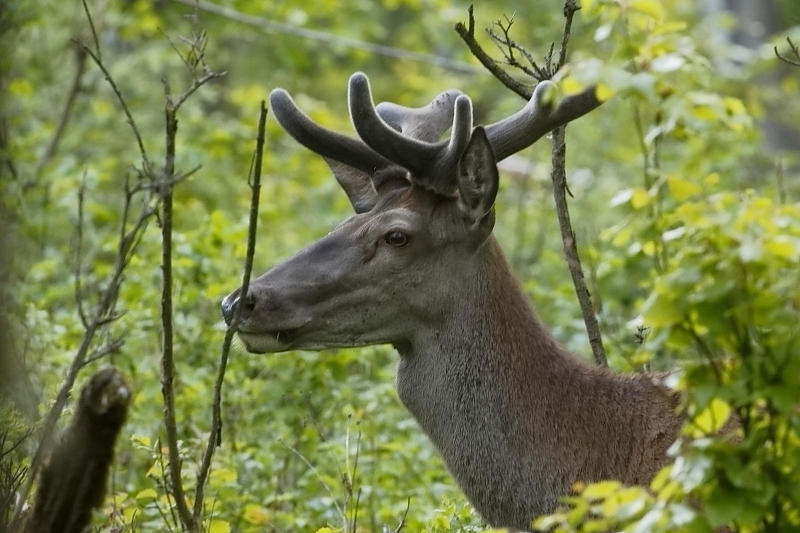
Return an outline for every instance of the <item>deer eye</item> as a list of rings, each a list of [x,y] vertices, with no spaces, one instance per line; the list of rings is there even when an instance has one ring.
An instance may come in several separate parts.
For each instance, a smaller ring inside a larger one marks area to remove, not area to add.
[[[388,233],[387,233],[384,240],[388,244],[394,247],[400,247],[405,246],[408,242],[408,237],[406,234],[399,231],[393,231]]]

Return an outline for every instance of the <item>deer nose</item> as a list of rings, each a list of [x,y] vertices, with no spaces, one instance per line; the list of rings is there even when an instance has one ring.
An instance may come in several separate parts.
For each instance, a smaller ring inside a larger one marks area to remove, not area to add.
[[[240,296],[240,292],[238,289],[223,299],[221,303],[221,312],[224,320],[227,325],[230,325],[234,315],[237,306],[242,305],[243,307],[240,313],[241,320],[246,320],[255,308],[255,297],[250,293],[242,300]]]

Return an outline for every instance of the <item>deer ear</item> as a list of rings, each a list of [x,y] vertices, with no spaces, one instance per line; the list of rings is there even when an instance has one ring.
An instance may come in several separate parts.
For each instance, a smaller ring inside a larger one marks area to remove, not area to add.
[[[328,157],[324,157],[324,159],[332,171],[338,182],[348,197],[353,208],[356,213],[364,213],[369,211],[376,205],[378,196],[370,176],[366,173],[351,166]]]
[[[499,177],[494,153],[483,128],[479,126],[475,128],[467,145],[458,162],[457,173],[459,196],[459,204],[463,212],[475,223],[483,219],[491,210],[498,192]]]

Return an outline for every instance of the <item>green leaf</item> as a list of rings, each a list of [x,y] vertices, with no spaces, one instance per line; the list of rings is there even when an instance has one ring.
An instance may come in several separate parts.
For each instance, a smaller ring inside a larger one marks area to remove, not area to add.
[[[695,438],[715,434],[727,423],[731,413],[731,406],[724,401],[718,398],[713,398],[708,406],[697,415],[692,418],[691,422],[688,426],[689,435]]]
[[[682,201],[697,195],[701,193],[701,189],[698,185],[673,174],[667,176],[667,184],[670,194],[675,200]]]
[[[681,321],[682,317],[681,309],[676,300],[660,291],[658,292],[653,292],[642,307],[642,319],[645,324],[650,327],[663,327],[673,325]]]
[[[146,499],[156,499],[158,496],[157,492],[151,488],[147,488],[149,489],[144,489],[138,492],[135,496],[135,500]]]
[[[662,19],[666,17],[666,11],[659,0],[632,0],[629,4],[630,8],[638,11],[658,20]]]
[[[606,497],[620,489],[622,485],[617,481],[610,480],[608,481],[603,481],[590,484],[586,486],[582,493],[582,496],[589,499],[601,499]]]
[[[230,533],[231,529],[230,523],[228,521],[217,519],[211,519],[207,529],[207,533]]]

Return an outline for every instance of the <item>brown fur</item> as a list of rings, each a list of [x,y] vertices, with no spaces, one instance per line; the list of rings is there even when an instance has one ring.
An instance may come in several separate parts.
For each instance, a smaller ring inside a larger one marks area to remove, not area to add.
[[[402,349],[397,381],[399,396],[440,451],[455,479],[478,511],[492,526],[526,529],[534,517],[554,510],[574,482],[616,479],[626,483],[647,483],[668,460],[666,450],[676,440],[682,421],[676,413],[679,397],[646,374],[621,375],[590,365],[566,352],[552,337],[533,312],[493,237],[481,249],[482,261],[477,279],[478,289],[471,300],[461,300],[444,327],[436,328],[436,339],[421,339]]]

